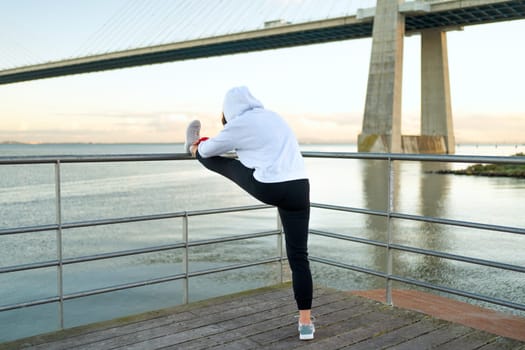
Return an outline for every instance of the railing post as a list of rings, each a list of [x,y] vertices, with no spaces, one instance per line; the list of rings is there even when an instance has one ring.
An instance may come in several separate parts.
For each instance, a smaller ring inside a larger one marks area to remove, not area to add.
[[[392,281],[390,277],[393,272],[393,251],[390,245],[393,243],[392,236],[392,223],[391,214],[394,209],[394,177],[393,160],[388,156],[388,187],[387,220],[387,262],[386,271],[387,275],[386,280],[386,303],[393,306],[392,295]]]
[[[183,281],[183,303],[188,305],[189,301],[189,250],[188,227],[188,216],[186,211],[183,216],[182,235],[183,241],[185,246],[184,248],[183,261],[183,265],[185,277]]]
[[[57,253],[58,266],[57,267],[57,292],[59,299],[59,317],[60,329],[64,329],[64,314],[63,295],[64,297],[63,288],[63,260],[62,237],[62,229],[61,196],[61,175],[60,160],[57,160],[55,164],[55,182],[56,204],[56,215],[57,231],[56,235]]]
[[[284,279],[283,272],[284,266],[283,259],[284,261],[283,246],[283,230],[282,223],[278,210],[276,210],[277,212],[277,229],[279,232],[277,236],[277,253],[280,258],[279,263],[280,264],[279,271],[279,279],[281,284],[284,283]]]

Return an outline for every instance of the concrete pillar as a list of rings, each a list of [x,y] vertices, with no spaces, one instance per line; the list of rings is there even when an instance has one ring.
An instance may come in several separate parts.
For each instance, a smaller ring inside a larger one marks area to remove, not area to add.
[[[450,89],[446,33],[438,30],[424,30],[421,34],[421,133],[422,137],[429,136],[435,137],[438,136],[444,137],[445,148],[444,152],[450,154],[455,153],[455,140],[452,119]]]
[[[401,135],[401,106],[402,84],[403,42],[405,31],[405,18],[398,10],[398,5],[404,2],[404,0],[377,0],[372,39],[373,38],[366,99],[362,130],[358,138],[358,151],[363,152],[402,152]]]

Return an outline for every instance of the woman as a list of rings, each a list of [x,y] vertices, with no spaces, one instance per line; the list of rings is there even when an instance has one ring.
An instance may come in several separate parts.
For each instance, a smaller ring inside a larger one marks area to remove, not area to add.
[[[301,340],[313,339],[315,330],[311,317],[312,293],[312,278],[308,260],[307,245],[310,208],[309,193],[309,183],[298,143],[291,129],[279,115],[265,108],[250,92],[245,86],[233,88],[227,92],[224,99],[222,120],[224,127],[217,136],[210,138],[200,138],[200,123],[197,119],[188,125],[185,149],[194,156],[207,168],[230,179],[258,200],[277,207],[282,222],[285,235],[287,256],[292,273],[292,281],[295,299],[299,310],[299,334]],[[239,160],[220,156],[225,153],[232,150],[236,151]]]

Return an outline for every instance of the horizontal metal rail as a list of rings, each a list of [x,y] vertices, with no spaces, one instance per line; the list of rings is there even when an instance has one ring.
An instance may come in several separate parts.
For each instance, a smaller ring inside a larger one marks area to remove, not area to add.
[[[307,158],[361,159],[370,160],[403,161],[443,162],[450,163],[472,163],[495,164],[525,164],[525,157],[509,156],[488,156],[454,155],[409,154],[393,153],[366,153],[344,152],[321,152],[305,151],[301,154]],[[62,163],[92,163],[115,162],[169,161],[195,159],[185,153],[159,153],[157,154],[125,154],[103,155],[61,155],[39,156],[7,156],[0,157],[0,165],[41,164],[53,164],[59,161]]]
[[[388,278],[388,274],[384,272],[355,265],[349,264],[344,263],[330,259],[319,257],[313,256],[309,256],[309,261],[316,262],[324,264],[345,269],[372,275],[377,277]]]
[[[517,310],[525,311],[525,305],[501,299],[470,292],[448,287],[436,285],[431,283],[426,282],[410,278],[408,278],[396,275],[390,275],[389,278],[396,281],[425,288],[456,295],[468,298],[493,304],[507,307],[512,309]]]
[[[433,223],[471,228],[494,231],[504,232],[523,235],[525,234],[525,228],[506,226],[488,224],[465,221],[436,218],[415,215],[403,214],[394,212],[390,214],[391,218],[403,219],[407,220],[428,222],[429,223]]]
[[[308,151],[302,153],[304,157],[313,158],[326,158],[349,159],[364,159],[375,160],[398,161],[411,161],[434,162],[459,163],[472,163],[495,164],[525,164],[525,157],[511,156],[483,156],[461,155],[442,155],[420,154],[408,154],[386,153],[362,153],[340,152],[312,152]]]
[[[107,219],[88,220],[84,221],[64,223],[60,225],[63,229],[81,228],[114,224],[121,224],[147,221],[171,219],[177,218],[215,214],[218,214],[271,208],[271,206],[263,204],[258,205],[254,205],[238,207],[230,207],[214,209],[176,212],[161,214],[126,217]],[[59,226],[58,224],[47,224],[45,225],[32,226],[4,229],[0,229],[0,236],[16,234],[57,230]]]
[[[190,277],[196,277],[216,273],[223,272],[250,267],[272,263],[281,261],[283,259],[279,256],[277,256],[245,263],[234,264],[191,272],[187,274],[183,273],[135,282],[121,284],[109,287],[94,289],[75,293],[65,294],[61,297],[57,296],[8,305],[0,306],[0,312],[41,305],[57,302],[61,300],[69,300],[101,294],[157,284],[176,281]]]
[[[193,159],[189,154],[183,153],[168,153],[160,154],[125,154],[103,155],[61,155],[39,156],[22,156],[0,157],[0,165],[42,164],[54,164],[58,161],[63,164],[68,163],[93,163],[116,162],[130,162],[153,161],[184,160]]]
[[[312,207],[323,209],[327,209],[336,211],[340,211],[386,217],[407,220],[440,224],[454,226],[458,226],[485,230],[511,233],[516,234],[525,235],[525,228],[487,224],[475,222],[456,220],[423,216],[417,215],[404,214],[395,212],[387,213],[386,211],[372,210],[357,208],[324,204],[316,203],[312,203]]]
[[[314,229],[310,229],[309,232],[314,235],[331,238],[343,240],[352,242],[359,243],[376,246],[384,248],[387,248],[388,244],[384,242],[357,237],[353,236],[335,233],[324,231]]]
[[[104,253],[86,256],[71,258],[66,258],[62,259],[62,265],[66,265],[123,257],[179,249],[219,243],[223,243],[241,240],[251,239],[265,237],[275,235],[279,233],[279,231],[275,230],[273,231],[269,231],[247,234],[231,236],[228,237],[204,240],[192,241],[187,244],[183,242],[179,243],[145,248],[126,250],[108,253]],[[0,274],[43,268],[55,267],[59,265],[59,260],[52,260],[43,262],[10,266],[0,268]]]
[[[389,247],[395,250],[409,252],[429,256],[433,256],[450,260],[459,261],[484,266],[502,269],[505,270],[525,273],[525,267],[517,265],[501,263],[483,259],[473,258],[465,256],[441,252],[392,243],[388,244],[384,242],[357,237],[353,236],[328,232],[319,230],[311,229],[310,233],[314,235],[331,238],[352,242],[370,245],[385,248]]]
[[[431,250],[419,248],[411,247],[403,245],[395,244],[391,244],[390,247],[395,250],[408,252],[415,253],[428,256],[432,256],[446,259],[451,260],[469,263],[476,265],[491,267],[511,271],[525,273],[525,267],[517,265],[496,262],[489,260],[469,257],[461,255],[439,252]]]

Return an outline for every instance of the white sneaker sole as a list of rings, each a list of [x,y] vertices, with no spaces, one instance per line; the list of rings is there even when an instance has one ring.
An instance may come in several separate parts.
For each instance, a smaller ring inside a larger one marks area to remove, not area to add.
[[[312,334],[308,334],[306,335],[300,335],[300,340],[310,340],[314,339],[314,335]]]

